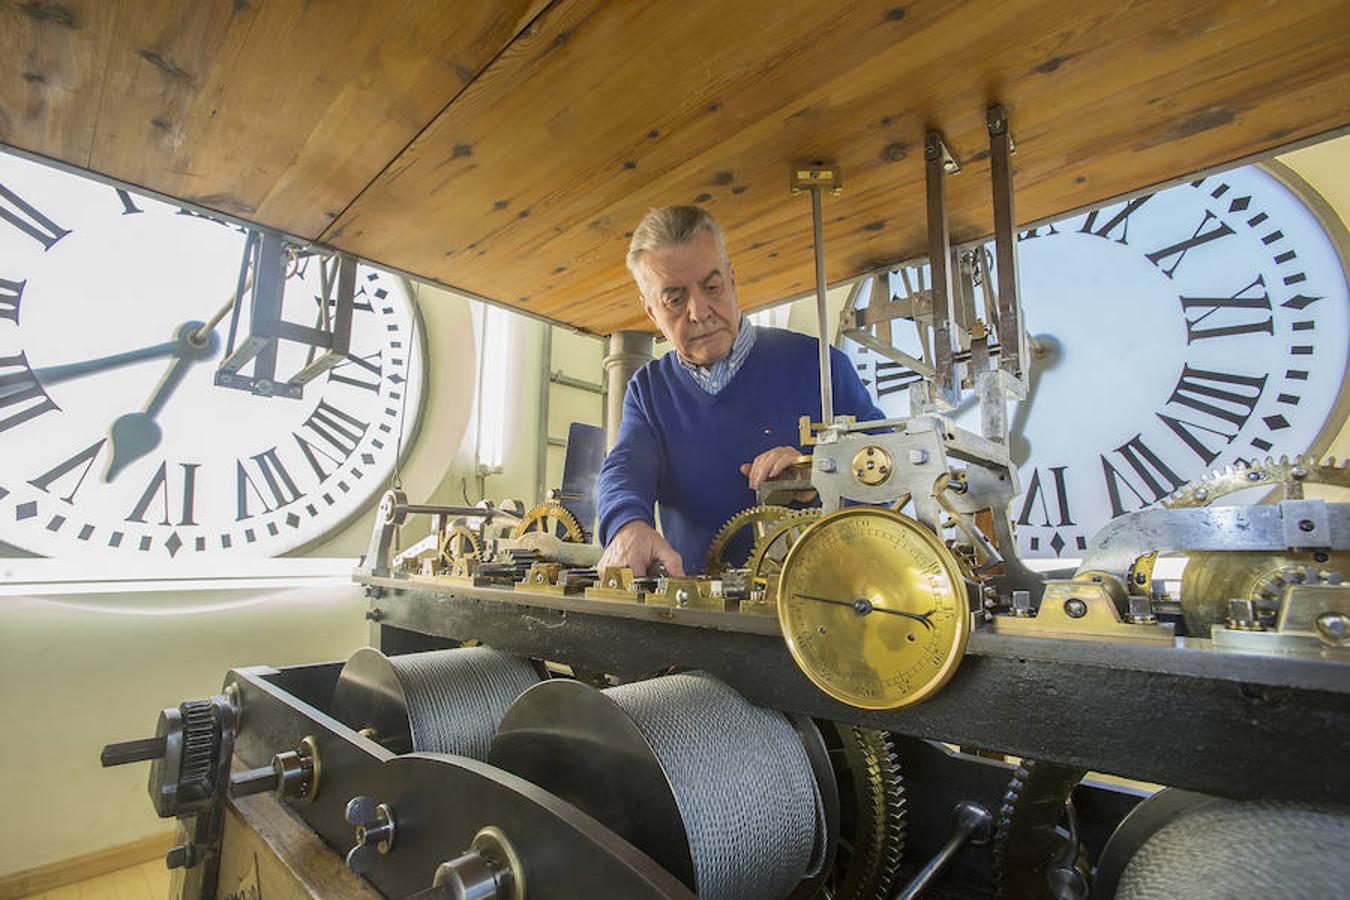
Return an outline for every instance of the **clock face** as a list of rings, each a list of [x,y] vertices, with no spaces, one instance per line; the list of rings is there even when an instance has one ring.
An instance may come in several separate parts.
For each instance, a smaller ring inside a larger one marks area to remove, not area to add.
[[[343,523],[385,485],[418,412],[422,391],[422,363],[414,349],[414,311],[398,278],[359,266],[350,351],[340,363],[305,386],[302,400],[263,396],[215,385],[214,374],[227,349],[231,315],[193,344],[185,339],[229,301],[237,284],[245,237],[241,228],[0,153],[0,541],[49,557],[104,554],[140,563],[270,556],[304,545]],[[285,288],[285,319],[313,327],[321,315],[320,262],[297,261]],[[286,380],[305,364],[308,347],[281,340],[275,369]],[[249,328],[245,308],[235,338],[241,344]]]
[[[1317,219],[1295,194],[1261,168],[1246,167],[1063,219],[1019,235],[1019,271],[1026,328],[1039,348],[1031,362],[1028,399],[1012,408],[1012,455],[1019,468],[1022,493],[1013,503],[1019,553],[1026,557],[1080,557],[1094,534],[1112,517],[1156,504],[1179,487],[1218,466],[1308,451],[1335,417],[1346,380],[1350,310],[1342,258]],[[850,342],[845,347],[887,415],[909,415],[908,370]],[[955,415],[959,424],[978,433],[978,409],[969,400]],[[891,290],[903,295],[898,276],[891,277]]]

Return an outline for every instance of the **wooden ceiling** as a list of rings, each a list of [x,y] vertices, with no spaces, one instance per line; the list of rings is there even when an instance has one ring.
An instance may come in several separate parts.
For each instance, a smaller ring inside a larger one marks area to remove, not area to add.
[[[925,253],[922,135],[939,127],[964,168],[948,185],[953,239],[974,239],[992,230],[984,108],[1003,102],[1016,140],[1017,218],[1025,223],[1337,129],[1350,123],[1350,3],[1346,0],[1082,0],[1022,0],[805,3],[780,0],[552,0],[328,0],[0,0],[0,142],[350,252],[370,260],[596,333],[647,325],[623,264],[628,232],[650,206],[703,203],[723,222],[747,309],[806,291],[813,285],[809,202],[787,192],[790,165],[819,158],[840,165],[846,191],[825,203],[829,281]]]

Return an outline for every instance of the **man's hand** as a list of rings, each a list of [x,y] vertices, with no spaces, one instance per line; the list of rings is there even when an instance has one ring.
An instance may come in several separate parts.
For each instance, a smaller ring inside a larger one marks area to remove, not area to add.
[[[802,454],[797,448],[789,446],[781,446],[762,452],[750,463],[740,465],[740,470],[748,479],[751,490],[757,490],[767,481],[775,478],[785,471],[800,459]]]
[[[684,573],[681,557],[651,525],[641,520],[634,520],[626,524],[617,531],[606,548],[598,565],[602,569],[608,566],[626,566],[631,568],[635,576],[646,576],[654,562],[663,564],[668,576],[683,577]]]

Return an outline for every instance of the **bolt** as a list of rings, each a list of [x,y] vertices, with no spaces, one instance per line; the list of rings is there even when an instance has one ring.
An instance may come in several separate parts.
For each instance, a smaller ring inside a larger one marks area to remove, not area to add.
[[[365,619],[374,622],[378,622],[384,617],[382,611],[378,608],[372,608],[365,613]]]
[[[618,587],[618,581],[614,578],[610,578],[606,583],[607,587],[612,589]]]
[[[858,478],[862,478],[865,474],[864,470],[860,468],[855,473]]]
[[[1325,612],[1318,616],[1315,622],[1319,636],[1324,642],[1338,644],[1345,643],[1350,636],[1350,616],[1339,612]]]
[[[1142,572],[1135,574],[1135,584],[1143,586],[1147,581],[1147,576]]]
[[[1078,598],[1070,598],[1064,602],[1064,610],[1067,615],[1072,618],[1081,618],[1087,614],[1087,604],[1082,600]]]
[[[1263,476],[1261,472],[1253,471],[1248,473],[1247,478],[1248,480],[1253,482],[1262,480]]]
[[[926,463],[928,459],[928,454],[925,450],[916,448],[910,450],[908,455],[910,463],[914,465],[922,465]]]
[[[1326,563],[1329,559],[1329,554],[1323,551],[1314,552],[1314,560],[1319,563]]]
[[[1209,494],[1206,489],[1201,488],[1195,491],[1195,495],[1196,499],[1200,500],[1204,500],[1208,498]]]
[[[830,458],[824,458],[819,461],[819,467],[822,472],[832,473],[837,470],[837,466],[835,460]]]
[[[1296,465],[1291,470],[1291,476],[1296,479],[1304,479],[1307,475],[1307,469],[1301,465]]]
[[[676,599],[678,604],[682,606],[687,604],[690,598],[689,590],[685,589],[681,589],[676,592]]]
[[[880,474],[884,475],[888,473],[888,467],[884,466],[880,466],[878,470]]]
[[[1303,519],[1298,522],[1298,529],[1306,533],[1313,532],[1316,528],[1315,523],[1309,519]]]

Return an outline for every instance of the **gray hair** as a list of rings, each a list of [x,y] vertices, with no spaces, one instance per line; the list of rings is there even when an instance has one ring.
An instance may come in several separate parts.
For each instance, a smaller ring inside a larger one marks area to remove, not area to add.
[[[711,213],[699,206],[683,205],[652,208],[634,230],[627,256],[628,269],[641,289],[642,285],[637,266],[642,254],[648,251],[686,244],[695,239],[700,231],[706,231],[712,235],[724,258],[727,256],[723,232]]]

